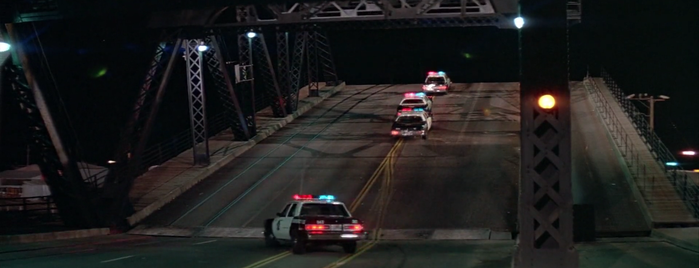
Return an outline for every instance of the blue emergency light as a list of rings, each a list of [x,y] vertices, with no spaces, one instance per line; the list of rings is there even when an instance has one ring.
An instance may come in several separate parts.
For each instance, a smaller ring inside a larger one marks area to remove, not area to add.
[[[441,71],[440,72],[439,70],[438,75],[445,75],[445,72]]]
[[[326,200],[330,201],[335,199],[336,198],[332,195],[320,195],[318,199],[322,200]]]
[[[412,110],[417,111],[424,111],[424,109],[422,108],[415,108]]]
[[[425,93],[421,92],[419,92],[415,94],[416,96],[420,97],[424,97],[425,95]]]

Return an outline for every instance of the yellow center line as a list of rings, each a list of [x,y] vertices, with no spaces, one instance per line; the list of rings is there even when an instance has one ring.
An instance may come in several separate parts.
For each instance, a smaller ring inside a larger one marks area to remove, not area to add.
[[[380,209],[379,207],[376,229],[373,234],[371,241],[358,249],[356,253],[352,254],[348,254],[323,268],[332,268],[339,267],[349,262],[375,246],[381,240],[382,227],[383,223],[388,206],[394,190],[391,187],[394,170],[394,160],[396,156],[397,149],[391,153],[382,173],[383,177],[382,186],[376,203],[380,203]]]
[[[354,211],[361,203],[366,194],[376,181],[382,174],[385,178],[386,165],[391,166],[392,160],[398,148],[402,145],[403,141],[401,138],[400,140],[396,141],[391,149],[370,178],[361,190],[357,197],[350,206],[350,212],[354,214]],[[245,268],[258,268],[274,262],[291,255],[291,251],[287,251],[271,256],[244,267]],[[373,240],[359,248],[355,255],[358,255],[372,247],[377,242]],[[354,255],[349,255],[339,259],[341,260]],[[392,166],[388,168],[392,170]],[[346,259],[351,260],[352,258]]]

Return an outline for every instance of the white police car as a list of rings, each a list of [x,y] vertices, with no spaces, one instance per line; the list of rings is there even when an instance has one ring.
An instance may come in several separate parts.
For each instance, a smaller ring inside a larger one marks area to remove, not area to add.
[[[440,71],[438,72],[430,71],[422,87],[423,91],[428,94],[447,94],[448,90],[451,88],[452,82],[445,72]]]
[[[432,106],[433,102],[425,93],[421,92],[405,92],[403,98],[400,102],[398,106],[399,111],[405,108],[421,108],[428,112],[432,110]]]
[[[420,136],[424,139],[427,139],[428,132],[431,130],[432,122],[432,116],[426,111],[420,108],[417,108],[412,111],[402,111],[396,118],[392,125],[391,134],[394,138],[413,136]]]
[[[353,217],[342,202],[335,201],[334,195],[294,195],[293,198],[275,218],[266,220],[264,224],[264,233],[265,243],[269,246],[275,246],[282,242],[291,242],[293,254],[303,254],[309,245],[341,245],[346,253],[355,253],[357,248],[357,242],[367,236],[362,221]]]

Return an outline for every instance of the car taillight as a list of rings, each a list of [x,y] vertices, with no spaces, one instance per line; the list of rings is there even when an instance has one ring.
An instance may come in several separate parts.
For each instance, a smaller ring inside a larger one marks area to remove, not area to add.
[[[327,229],[325,225],[319,224],[309,224],[305,225],[305,230],[310,231],[322,231]]]
[[[391,135],[398,135],[399,133],[400,132],[396,130],[392,130],[391,133]]]
[[[359,232],[363,230],[363,226],[360,224],[346,224],[343,226],[343,230],[346,231],[348,231]]]

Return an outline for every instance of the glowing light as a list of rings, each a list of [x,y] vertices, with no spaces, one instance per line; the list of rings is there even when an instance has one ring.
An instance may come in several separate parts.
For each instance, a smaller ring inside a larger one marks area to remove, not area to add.
[[[429,75],[433,75],[437,74],[437,73],[433,71],[429,71],[428,74]]]
[[[676,162],[668,162],[667,161],[666,166],[678,166],[678,163]]]
[[[445,72],[441,71],[440,72],[439,70],[438,75],[445,75]]]
[[[694,169],[693,171],[697,173],[699,173],[699,169]]]
[[[248,38],[252,38],[256,37],[256,33],[254,32],[248,32],[247,35]]]
[[[318,199],[323,200],[333,200],[336,198],[332,195],[320,195]]]
[[[114,160],[108,160],[107,163],[110,164],[114,164],[117,162]]]
[[[550,109],[554,107],[556,103],[554,97],[548,94],[541,96],[538,101],[539,106],[544,109]]]
[[[11,45],[8,43],[0,41],[0,52],[5,52],[10,50],[11,49]]]
[[[301,200],[312,199],[312,195],[301,195],[297,194],[293,196],[293,199],[296,200]]]
[[[682,151],[681,154],[684,155],[688,156],[692,156],[696,155],[696,152],[694,151]]]
[[[199,45],[197,48],[198,51],[203,52],[208,50],[209,48],[208,46],[204,45]]]
[[[518,17],[514,19],[514,23],[517,28],[520,29],[524,26],[525,23],[523,18],[522,17]]]

